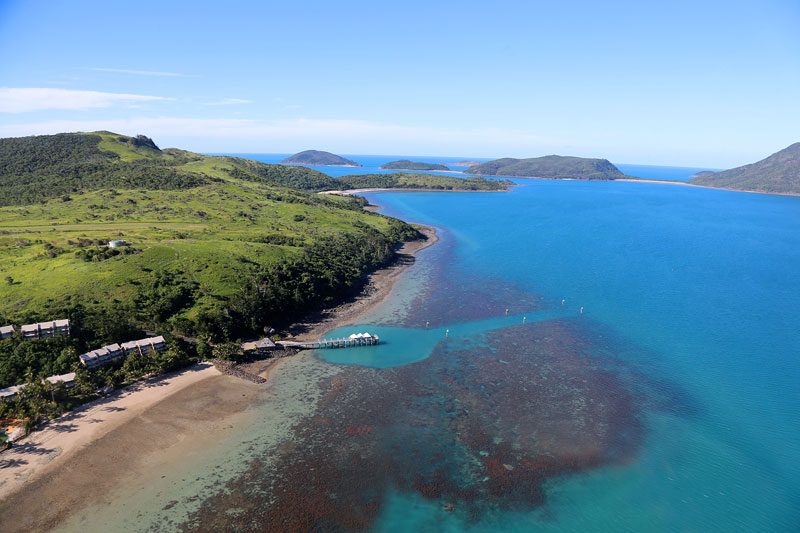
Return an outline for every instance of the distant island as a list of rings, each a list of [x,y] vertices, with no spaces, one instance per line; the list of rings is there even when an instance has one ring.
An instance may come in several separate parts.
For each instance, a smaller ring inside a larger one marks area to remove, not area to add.
[[[690,184],[711,187],[760,192],[788,194],[800,194],[800,141],[758,162],[719,172],[708,172],[698,173],[695,178],[690,180]]]
[[[399,160],[397,161],[393,161],[380,166],[380,169],[395,170],[429,171],[433,170],[446,171],[450,170],[447,166],[440,164],[421,162],[406,160]]]
[[[503,158],[472,166],[467,169],[466,173],[479,175],[528,178],[610,180],[628,177],[607,160],[553,155],[543,157],[522,159],[508,158]]]
[[[464,160],[466,161],[461,161],[454,163],[447,163],[451,166],[468,167],[469,167],[481,164],[481,162],[480,161],[476,161]]]
[[[363,167],[360,163],[350,160],[329,152],[314,150],[307,150],[295,154],[281,161],[282,164],[306,165],[323,166],[336,166]]]
[[[343,176],[334,180],[334,184],[324,190],[329,191],[363,189],[416,189],[440,191],[504,191],[515,184],[509,180],[493,180],[480,177],[461,177],[446,175],[439,175],[419,173],[408,173],[399,172],[388,174],[358,174]]]

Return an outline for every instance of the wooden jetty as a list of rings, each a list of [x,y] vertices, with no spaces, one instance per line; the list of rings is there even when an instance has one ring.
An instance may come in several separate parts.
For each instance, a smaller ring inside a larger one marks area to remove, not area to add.
[[[321,339],[317,341],[302,342],[280,341],[278,342],[286,348],[307,349],[322,349],[345,348],[374,345],[378,345],[380,341],[379,336],[366,333],[357,333],[345,338],[327,339]]]

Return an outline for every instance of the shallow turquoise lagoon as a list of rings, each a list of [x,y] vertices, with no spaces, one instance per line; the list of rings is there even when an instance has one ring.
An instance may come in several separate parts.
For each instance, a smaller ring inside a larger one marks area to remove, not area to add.
[[[381,341],[380,345],[358,347],[357,349],[347,349],[333,348],[318,350],[319,356],[327,362],[338,364],[358,365],[376,368],[386,368],[405,365],[425,359],[442,340],[476,335],[484,332],[520,324],[531,324],[537,321],[548,320],[569,315],[565,312],[560,310],[548,310],[544,311],[533,311],[523,314],[511,314],[478,321],[457,323],[423,329],[398,327],[370,324],[358,324],[335,329],[325,335],[323,339],[344,338],[355,332],[366,332],[380,337]]]

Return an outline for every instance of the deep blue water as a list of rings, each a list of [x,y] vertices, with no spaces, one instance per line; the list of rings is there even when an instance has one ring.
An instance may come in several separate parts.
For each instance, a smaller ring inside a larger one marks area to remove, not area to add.
[[[705,170],[717,171],[722,169],[692,167],[659,166],[653,165],[621,164],[615,164],[625,174],[642,178],[675,181],[688,181],[696,173]]]

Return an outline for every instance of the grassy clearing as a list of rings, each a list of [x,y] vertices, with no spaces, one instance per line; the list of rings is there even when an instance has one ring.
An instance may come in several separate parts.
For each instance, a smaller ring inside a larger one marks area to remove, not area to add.
[[[297,198],[294,191],[250,183],[221,182],[182,191],[102,190],[72,196],[70,201],[54,199],[41,204],[0,208],[0,300],[3,304],[2,314],[8,318],[32,315],[46,315],[48,309],[57,308],[77,299],[87,306],[106,306],[108,302],[131,305],[138,286],[155,271],[170,271],[199,284],[203,295],[195,307],[212,308],[235,292],[254,266],[280,262],[301,252],[300,246],[334,235],[352,233],[356,222],[364,223],[380,231],[388,230],[388,219],[351,209],[341,209],[346,201],[336,198],[326,199],[324,204],[312,205],[275,198],[319,200],[310,196]],[[103,243],[112,239],[125,239],[136,253],[88,263],[78,255],[82,249],[104,250]],[[272,243],[270,239],[287,241],[290,245]]]

